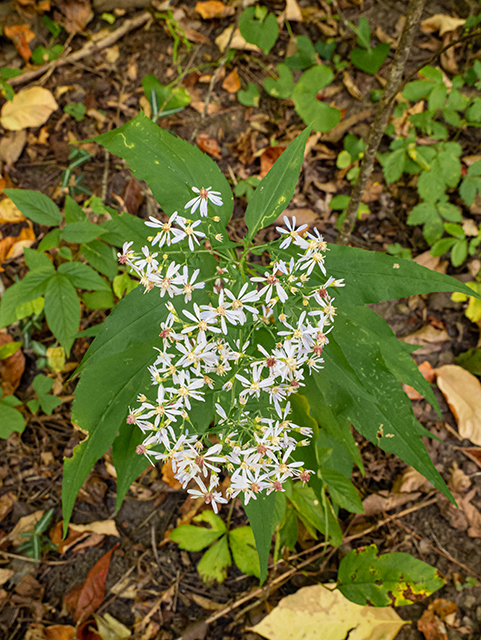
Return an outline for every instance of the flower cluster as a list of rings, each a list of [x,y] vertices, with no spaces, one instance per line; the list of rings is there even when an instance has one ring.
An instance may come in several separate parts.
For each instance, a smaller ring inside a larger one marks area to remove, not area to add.
[[[290,396],[305,384],[305,375],[322,368],[322,356],[336,314],[331,291],[344,283],[327,277],[324,263],[327,246],[319,231],[307,232],[307,224],[296,228],[296,219],[284,219],[287,228],[279,228],[278,254],[264,274],[252,275],[252,264],[247,269],[220,245],[214,251],[211,240],[222,236],[212,231],[211,221],[220,221],[219,217],[208,218],[209,203],[222,207],[221,195],[210,188],[192,189],[198,195],[184,206],[194,214],[198,208],[203,220],[190,221],[175,212],[166,223],[150,218],[146,225],[157,231],[138,255],[132,249],[132,243],[125,244],[118,260],[132,268],[146,291],[158,288],[165,307],[165,318],[160,325],[161,346],[157,348],[157,357],[149,369],[156,399],[148,399],[145,394],[138,395],[139,407],[130,410],[127,422],[138,426],[147,437],[137,450],[152,460],[171,461],[175,476],[185,488],[194,480],[198,488],[188,490],[192,495],[201,496],[217,510],[217,505],[227,501],[218,488],[221,471],[231,475],[226,497],[243,496],[245,503],[261,492],[284,491],[283,485],[288,478],[308,481],[310,472],[304,468],[304,463],[293,459],[296,449],[310,443],[311,429],[290,422]],[[216,409],[215,427],[209,435],[197,432],[196,412],[213,397]],[[202,267],[194,269],[189,265],[200,251],[214,255],[217,261],[214,273],[201,273]]]

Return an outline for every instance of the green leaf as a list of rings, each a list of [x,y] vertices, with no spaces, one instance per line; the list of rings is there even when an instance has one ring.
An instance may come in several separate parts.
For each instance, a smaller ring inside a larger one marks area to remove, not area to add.
[[[3,295],[0,302],[0,327],[8,326],[18,319],[16,309],[23,304],[35,300],[44,294],[47,288],[49,280],[53,275],[50,268],[41,268],[30,272],[19,282],[8,288]]]
[[[423,597],[427,597],[437,590],[444,586],[445,582],[436,569],[406,553],[389,553],[377,556],[378,549],[374,544],[370,546],[354,550],[344,557],[340,564],[338,575],[338,588],[345,597],[357,604],[363,606],[367,605],[380,607],[394,605],[394,606],[409,605]]]
[[[6,189],[4,192],[14,203],[23,214],[26,217],[39,224],[49,226],[57,226],[62,220],[62,215],[60,211],[53,201],[44,194],[40,192],[36,191],[16,189]]]
[[[351,25],[357,35],[357,41],[360,46],[364,48],[369,49],[370,45],[371,36],[369,24],[367,19],[364,16],[359,19],[359,24],[357,28]]]
[[[428,104],[428,109],[433,110],[442,109],[447,97],[447,86],[443,83],[441,84],[437,84],[432,90],[429,95]]]
[[[82,103],[77,102],[73,102],[64,106],[64,112],[67,114],[72,116],[77,122],[81,122],[85,118],[86,112],[86,106]]]
[[[320,532],[325,536],[328,536],[330,543],[334,546],[339,546],[342,542],[342,534],[337,519],[332,509],[332,506],[326,497],[324,506],[321,501],[314,491],[312,487],[306,486],[302,486],[301,482],[295,482],[293,486],[291,498],[290,498],[298,513],[298,516],[314,537],[316,537],[315,529]]]
[[[304,70],[317,64],[316,53],[314,46],[309,37],[300,35],[296,38],[297,49],[297,53],[291,56],[285,58],[285,63],[290,69],[297,70]]]
[[[411,101],[416,102],[429,95],[436,85],[435,83],[423,80],[417,80],[407,84],[403,91],[402,96],[406,99]]]
[[[254,535],[251,527],[250,526],[240,527],[230,531],[228,535],[233,558],[235,563],[242,572],[248,575],[253,575],[260,579],[260,571],[259,558],[256,549]]]
[[[244,507],[254,534],[256,549],[259,557],[260,569],[260,580],[261,584],[266,580],[267,572],[268,562],[272,539],[276,528],[283,516],[283,513],[279,514],[276,508],[276,494],[272,493],[268,496],[263,493],[257,495],[256,500],[250,500]]]
[[[107,282],[95,271],[89,266],[79,262],[63,263],[58,269],[58,273],[62,273],[67,276],[75,287],[86,290],[101,290],[110,291],[110,288]]]
[[[218,542],[208,549],[197,566],[197,570],[205,583],[209,583],[215,580],[219,582],[223,582],[227,576],[227,568],[232,565],[231,555],[228,546],[227,535],[223,535]]]
[[[172,88],[161,84],[155,75],[149,74],[143,78],[142,83],[146,98],[150,101],[152,100],[152,92],[156,95],[158,109],[160,113],[172,110],[179,110],[187,106],[190,102],[190,96],[185,87],[180,86]]]
[[[296,111],[306,124],[317,131],[326,132],[331,130],[340,120],[341,113],[338,109],[316,99],[319,92],[333,80],[333,73],[331,69],[324,65],[318,65],[304,72],[304,73],[296,85],[291,97],[294,102]]]
[[[107,276],[110,281],[114,279],[118,272],[118,264],[116,259],[114,250],[104,242],[100,240],[95,240],[91,242],[82,244],[80,248],[82,255],[88,263],[98,271]]]
[[[102,224],[102,228],[108,232],[103,235],[102,240],[106,241],[115,246],[122,247],[126,238],[133,242],[132,250],[139,252],[146,243],[148,238],[151,234],[151,229],[145,225],[144,221],[136,216],[124,212],[119,215],[115,211],[110,214],[111,218]]]
[[[60,240],[60,228],[55,228],[44,236],[38,246],[38,251],[41,252],[47,251],[55,247],[59,244]]]
[[[428,65],[424,67],[419,71],[420,75],[435,83],[440,84],[444,82],[443,75],[442,71],[439,69]]]
[[[445,181],[441,175],[432,170],[430,171],[423,171],[419,178],[417,187],[420,197],[425,201],[429,203],[433,203],[440,199],[445,195],[446,185]]]
[[[83,211],[81,206],[72,198],[68,194],[65,201],[64,210],[65,222],[68,224],[76,222],[80,222],[88,220],[87,214]]]
[[[386,43],[382,43],[373,48],[365,49],[356,48],[351,51],[350,56],[352,63],[358,68],[367,73],[372,75],[376,74],[388,56],[390,49],[390,45]]]
[[[132,279],[126,272],[116,276],[113,281],[113,290],[116,296],[120,299],[126,294],[130,293],[133,289],[137,287],[139,283],[138,281]]]
[[[13,355],[16,351],[22,347],[22,342],[10,342],[0,346],[0,360],[6,359]]]
[[[119,433],[112,443],[112,460],[117,473],[116,512],[121,508],[124,499],[132,484],[145,469],[149,463],[145,456],[136,452],[137,446],[141,444],[145,438],[144,434],[137,426],[124,423],[120,425]]]
[[[443,224],[445,231],[457,239],[465,239],[466,236],[463,228],[460,224],[448,223]]]
[[[18,76],[22,74],[22,70],[20,69],[11,68],[7,67],[2,67],[0,71],[0,77],[3,79],[11,79]]]
[[[42,394],[46,394],[52,389],[53,385],[53,380],[42,374],[38,374],[33,381],[33,387],[38,395]]]
[[[364,509],[360,498],[358,492],[349,479],[338,471],[327,468],[321,468],[319,472],[322,480],[325,483],[333,501],[343,508],[353,513],[364,513]]]
[[[68,354],[74,341],[80,322],[80,304],[74,287],[66,275],[58,273],[50,277],[45,294],[45,314],[48,326]]]
[[[467,206],[471,206],[474,202],[475,198],[477,194],[481,194],[481,177],[467,175],[461,183],[459,190],[460,195],[463,199]]]
[[[293,551],[297,542],[298,536],[298,519],[294,508],[289,505],[286,510],[283,521],[281,523],[279,533],[281,547],[286,546],[289,550]]]
[[[114,300],[112,291],[110,290],[95,291],[91,293],[85,293],[82,295],[82,299],[88,308],[93,310],[100,309],[109,309],[113,308],[114,304]]]
[[[53,395],[41,395],[39,398],[39,402],[43,412],[47,415],[51,415],[54,409],[62,404],[62,401],[57,397]]]
[[[205,511],[194,518],[194,522],[206,522],[210,524],[211,528],[200,527],[191,525],[183,525],[174,529],[170,535],[170,539],[177,543],[181,549],[196,552],[200,551],[211,544],[226,532],[226,528],[221,518],[210,511]]]
[[[61,231],[61,237],[67,242],[74,243],[78,243],[78,244],[91,242],[107,231],[104,228],[87,220],[82,220],[84,221],[73,222],[66,225]]]
[[[239,102],[245,106],[250,106],[259,107],[259,100],[260,96],[259,91],[254,83],[249,83],[247,90],[239,90],[237,95]]]
[[[315,45],[315,49],[319,56],[325,60],[331,61],[333,55],[336,48],[336,40],[332,39],[325,42],[317,41]]]
[[[260,183],[249,203],[245,215],[245,219],[249,232],[248,239],[252,239],[259,230],[267,226],[277,218],[284,210],[292,198],[299,176],[303,161],[305,145],[310,131],[306,129],[292,141]]]
[[[24,253],[25,261],[28,267],[31,271],[43,268],[54,272],[54,267],[51,261],[48,256],[41,252],[24,246]]]
[[[337,195],[332,198],[329,203],[329,207],[334,210],[340,210],[342,211],[348,207],[350,199],[350,196],[344,195]]]
[[[466,259],[468,254],[468,244],[466,240],[458,240],[454,245],[451,252],[451,261],[453,266],[457,267],[461,265]]]
[[[170,215],[193,197],[192,187],[199,188],[212,186],[214,190],[221,191],[224,206],[211,208],[221,219],[224,227],[231,217],[233,206],[232,193],[229,184],[215,162],[197,148],[161,129],[141,112],[136,118],[117,129],[98,136],[95,140],[111,152],[127,161],[136,177],[147,182],[157,200],[165,212]],[[197,219],[201,216],[199,210],[192,216]]]
[[[455,364],[459,365],[474,375],[481,376],[481,349],[474,348],[460,354],[455,360]],[[478,311],[478,321],[481,317],[481,307]]]
[[[402,176],[406,157],[406,149],[397,149],[388,155],[383,166],[383,171],[386,182],[390,183],[395,182]]]
[[[454,205],[448,202],[439,202],[436,206],[439,213],[444,219],[450,222],[462,222],[462,215],[460,210]]]
[[[272,96],[281,99],[286,99],[290,97],[294,88],[294,82],[292,74],[287,65],[283,64],[277,64],[277,72],[279,76],[277,80],[270,78],[266,78],[264,82],[264,88],[267,93]]]
[[[6,438],[14,431],[20,433],[22,433],[25,427],[25,420],[22,414],[17,410],[5,404],[4,400],[0,400],[0,438]]]
[[[259,47],[267,55],[275,44],[279,33],[279,29],[276,17],[273,13],[268,13],[266,17],[262,20],[256,19],[256,7],[250,6],[245,9],[242,14],[239,21],[239,28],[242,36],[246,41]]]
[[[454,238],[443,238],[435,242],[431,248],[430,252],[432,256],[441,256],[445,253],[449,251],[454,245],[457,239]]]

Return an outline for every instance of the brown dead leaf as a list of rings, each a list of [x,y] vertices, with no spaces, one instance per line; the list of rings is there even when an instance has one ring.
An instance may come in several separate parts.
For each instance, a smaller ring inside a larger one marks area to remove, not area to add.
[[[429,604],[428,609],[433,610],[441,619],[451,625],[450,618],[453,616],[451,615],[456,613],[458,609],[457,605],[454,602],[440,598],[436,598],[433,602]]]
[[[425,345],[416,351],[416,355],[427,355],[441,350],[444,344],[451,339],[445,329],[438,330],[430,324],[428,324],[418,331],[410,335],[400,338],[400,340],[408,344],[417,345]]]
[[[61,13],[54,11],[54,17],[55,21],[62,25],[68,33],[77,33],[83,30],[92,19],[94,15],[90,5],[90,0],[61,0],[63,1],[56,6],[63,12]]]
[[[201,44],[212,45],[210,39],[200,32],[194,29],[184,26],[183,27],[186,36],[189,41],[194,43]]]
[[[230,93],[236,93],[241,87],[241,85],[237,69],[235,69],[227,75],[222,84],[223,89]]]
[[[169,459],[162,467],[162,480],[168,484],[168,486],[175,490],[181,489],[182,485],[175,477],[172,467],[172,463]]]
[[[443,622],[434,612],[428,608],[424,612],[421,618],[418,620],[417,625],[418,630],[423,634],[426,640],[448,640],[447,630]]]
[[[475,538],[481,538],[481,514],[477,508],[470,502],[476,496],[476,488],[474,488],[465,495],[455,494],[454,497],[459,508],[465,514],[468,524],[467,532],[470,537]],[[453,511],[457,509],[452,505],[451,506]],[[452,520],[450,524],[454,524]]]
[[[15,573],[16,572],[12,569],[8,569],[2,568],[0,570],[0,586],[5,584]]]
[[[222,18],[227,17],[235,13],[235,8],[232,6],[227,6],[223,4],[220,0],[208,0],[204,2],[197,2],[195,9],[201,16],[204,19]]]
[[[368,180],[362,199],[363,203],[368,204],[379,201],[378,200],[383,191],[383,185],[376,181]]]
[[[402,473],[401,475],[397,477],[393,485],[392,490],[393,493],[409,493],[419,491],[429,491],[433,489],[433,485],[420,473],[409,465]]]
[[[429,250],[414,258],[415,262],[420,265],[440,273],[446,273],[448,261],[440,262],[440,257],[436,256],[432,256]]]
[[[0,265],[4,263],[9,252],[15,243],[17,238],[9,236],[0,240]],[[5,270],[0,266],[0,273]]]
[[[363,500],[363,506],[365,511],[364,516],[370,516],[389,511],[408,502],[417,500],[421,496],[420,492],[394,494],[384,490],[383,490],[375,494],[372,494]]]
[[[25,537],[20,535],[22,533],[32,532],[36,523],[40,520],[44,513],[44,510],[39,510],[19,519],[12,531],[8,534],[6,539],[10,541],[13,546],[18,546],[25,541]]]
[[[21,222],[26,219],[10,198],[7,197],[0,201],[0,223],[9,224]]]
[[[19,349],[8,358],[0,360],[0,385],[3,392],[3,396],[13,395],[19,384],[25,368],[25,357],[21,349]],[[13,342],[13,338],[10,334],[4,333],[0,333],[0,346]]]
[[[11,131],[1,137],[0,144],[0,159],[4,161],[8,167],[13,166],[20,156],[24,148],[27,137],[25,129],[18,131]]]
[[[261,171],[258,177],[262,178],[266,175],[273,165],[283,152],[286,147],[278,145],[279,146],[270,146],[264,149],[260,157]]]
[[[299,22],[303,22],[303,17],[299,6],[296,0],[287,0],[284,15],[285,20]]]
[[[460,494],[466,493],[471,487],[471,480],[458,466],[454,461],[451,471],[450,472],[451,476],[448,485],[452,492]]]
[[[4,35],[12,41],[17,51],[26,62],[31,58],[31,51],[29,44],[35,37],[35,33],[25,24],[22,25],[4,26]]]
[[[208,136],[207,134],[201,134],[197,136],[196,141],[200,149],[204,152],[216,158],[222,158],[221,150],[217,140]]]
[[[424,378],[429,382],[434,382],[435,378],[435,374],[433,369],[428,360],[426,360],[418,366],[419,369]],[[423,396],[415,389],[407,384],[403,384],[403,388],[406,393],[411,400],[418,400],[423,399]]]
[[[118,45],[113,45],[113,46],[106,49],[105,52],[105,58],[108,63],[111,64],[115,63],[118,59],[120,54]]]
[[[434,370],[437,377],[437,384],[444,396],[456,420],[461,437],[471,440],[474,444],[481,445],[481,384],[475,376],[460,366],[454,365],[446,365]]]
[[[1,113],[0,122],[5,129],[13,131],[18,131],[30,127],[36,127],[44,124],[50,116],[58,107],[53,95],[49,90],[42,87],[33,87],[18,91],[12,101],[8,101],[2,106]]]
[[[75,628],[70,625],[54,625],[49,627],[45,627],[43,631],[46,640],[74,640],[75,636]]]
[[[439,35],[442,36],[446,33],[456,30],[459,27],[465,24],[466,20],[453,17],[446,14],[436,14],[421,22],[421,30],[427,34],[435,32],[439,32]]]
[[[285,210],[272,224],[284,225],[284,216],[291,218],[295,217],[297,226],[305,224],[313,225],[319,222],[318,213],[308,208],[299,208],[297,209],[293,209]]]
[[[200,100],[193,101],[190,104],[191,107],[199,113],[203,114],[205,107],[205,102]],[[216,104],[211,101],[208,106],[207,110],[207,114],[210,115],[223,111],[223,108],[219,105]]]
[[[105,535],[110,535],[120,537],[120,535],[117,529],[115,521],[111,519],[107,519],[109,520],[97,521],[86,524],[76,524],[70,523],[69,528],[70,530],[82,533],[86,532],[91,533],[95,533]]]
[[[13,506],[14,502],[18,501],[15,493],[11,492],[8,492],[0,496],[0,521],[2,521],[10,512]]]
[[[261,52],[261,50],[255,45],[248,43],[242,36],[238,28],[234,31],[234,35],[229,45],[230,49],[244,50]],[[229,42],[233,28],[232,26],[228,27],[215,39],[215,43],[221,52],[223,54]]]
[[[343,71],[343,83],[345,87],[351,96],[358,100],[362,100],[363,96],[361,92],[347,71]]]

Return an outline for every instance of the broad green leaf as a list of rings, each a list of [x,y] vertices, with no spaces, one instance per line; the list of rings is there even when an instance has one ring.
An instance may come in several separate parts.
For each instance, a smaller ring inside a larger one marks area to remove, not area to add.
[[[281,547],[286,546],[289,550],[293,551],[297,542],[298,536],[298,518],[295,509],[289,505],[286,510],[283,520],[280,525],[279,534]]]
[[[102,290],[110,291],[110,288],[107,282],[95,271],[89,266],[79,262],[69,262],[61,265],[58,269],[58,273],[62,273],[67,276],[76,288],[95,291]]]
[[[252,239],[259,230],[267,226],[272,222],[282,213],[289,203],[294,193],[298,180],[303,161],[305,145],[310,131],[306,129],[295,138],[281,155],[267,174],[260,183],[250,201],[245,214],[245,220],[249,230],[248,238]]]
[[[277,72],[279,76],[277,80],[270,78],[266,78],[264,82],[264,88],[267,93],[272,96],[281,99],[286,99],[290,97],[294,88],[294,82],[292,74],[287,65],[283,64],[277,64]]]
[[[436,272],[421,266],[413,261],[389,256],[383,253],[329,244],[329,250],[326,257],[326,268],[329,274],[336,278],[345,278],[345,287],[336,291],[336,297],[345,304],[366,304],[420,294],[435,292],[449,292],[458,291],[472,296],[472,291],[462,283],[449,276]]]
[[[209,528],[190,525],[183,525],[174,529],[170,535],[170,539],[177,543],[181,549],[196,552],[200,551],[210,545],[226,532],[226,528],[221,518],[210,511],[206,511],[201,514],[202,518],[194,518],[195,522],[203,521],[207,522],[212,526]],[[211,514],[211,517],[206,517],[202,514]]]
[[[256,549],[254,535],[251,527],[245,526],[229,531],[228,538],[233,558],[235,563],[243,573],[260,578],[260,571],[259,558]]]
[[[454,205],[448,202],[439,202],[436,206],[439,213],[444,219],[450,222],[462,222],[462,215],[460,210]]]
[[[376,74],[388,56],[390,49],[390,45],[386,43],[382,43],[373,48],[365,49],[356,48],[350,52],[350,57],[352,62],[355,66],[369,74],[373,75]]]
[[[56,273],[49,279],[47,288],[45,294],[45,314],[48,326],[68,354],[74,341],[80,322],[80,304],[74,287],[67,276],[60,273]]]
[[[439,173],[432,171],[423,171],[419,178],[417,187],[419,195],[424,201],[432,203],[436,202],[445,194],[446,186],[445,180],[443,178]]]
[[[139,281],[133,279],[125,272],[121,274],[116,276],[113,281],[113,290],[115,294],[120,300],[124,295],[129,293],[139,285]]]
[[[65,221],[67,224],[84,221],[88,220],[87,214],[83,210],[81,206],[72,198],[68,194],[65,201],[64,210]]]
[[[454,245],[451,251],[451,260],[452,264],[456,267],[460,266],[466,259],[468,254],[468,245],[466,240],[457,240]]]
[[[52,388],[53,384],[53,380],[42,374],[38,374],[33,381],[33,387],[38,395],[43,394],[47,394]]]
[[[146,98],[150,101],[152,100],[152,91],[156,95],[158,111],[161,113],[165,111],[175,110],[179,110],[186,106],[190,103],[190,96],[185,87],[181,86],[171,88],[161,84],[155,75],[149,74],[143,78],[142,83]]]
[[[21,342],[10,342],[0,346],[0,360],[7,359],[23,346]]]
[[[468,172],[468,176],[464,178],[460,185],[459,190],[460,195],[463,199],[467,206],[471,206],[473,204],[477,194],[481,194],[481,177],[475,176],[470,176]]]
[[[247,89],[248,90],[239,90],[237,95],[239,102],[245,106],[250,106],[259,107],[259,102],[260,96],[259,91],[254,83],[249,83]]]
[[[54,229],[44,236],[44,237],[40,242],[38,246],[38,251],[41,252],[47,251],[55,247],[59,244],[60,240],[60,228],[54,228]]]
[[[88,308],[93,310],[100,309],[109,309],[113,308],[114,304],[114,299],[113,295],[112,290],[103,290],[86,293],[82,294],[82,299]]]
[[[267,576],[267,568],[272,539],[276,528],[284,514],[277,511],[276,506],[276,494],[272,493],[268,496],[263,493],[258,495],[255,500],[250,500],[244,507],[254,534],[256,549],[259,557],[260,569],[260,581],[262,585]]]
[[[14,203],[23,214],[26,217],[39,224],[49,226],[57,226],[62,220],[62,215],[60,211],[53,201],[41,192],[21,189],[6,189],[4,192]]]
[[[375,544],[370,546],[354,550],[344,557],[340,564],[338,575],[338,588],[345,597],[359,605],[368,605],[377,607],[409,605],[423,597],[427,597],[445,585],[445,581],[435,568],[406,553],[387,553],[377,557],[378,550]]]
[[[242,36],[246,41],[259,47],[267,55],[275,44],[279,33],[279,29],[276,17],[273,13],[269,13],[261,20],[257,19],[257,7],[251,6],[245,9],[242,14],[239,21],[239,28]]]
[[[366,49],[370,49],[370,43],[371,35],[370,30],[369,23],[366,17],[362,16],[359,20],[359,23],[357,28],[352,25],[353,29],[357,35],[357,41],[360,46]]]
[[[19,319],[16,310],[19,306],[37,299],[44,294],[47,288],[52,272],[50,268],[41,268],[30,272],[20,281],[7,289],[0,300],[0,327],[5,327]]]
[[[446,101],[447,93],[447,86],[443,83],[441,84],[437,84],[429,94],[428,103],[428,110],[434,110],[441,109]]]
[[[208,549],[197,566],[197,570],[205,583],[209,583],[215,580],[219,582],[223,582],[227,576],[227,568],[232,565],[231,555],[228,546],[227,535],[223,535],[221,539]]]
[[[22,433],[25,427],[25,420],[22,414],[17,410],[5,403],[5,400],[0,400],[0,438],[6,438],[14,431],[20,433]]]
[[[364,509],[360,498],[357,489],[353,486],[352,482],[341,473],[339,471],[327,468],[320,468],[320,474],[321,478],[326,485],[333,501],[341,507],[353,513],[364,513]]]
[[[429,95],[436,85],[435,83],[424,80],[417,80],[407,84],[403,91],[402,96],[406,99],[411,101],[416,102]]]
[[[43,412],[47,415],[51,415],[54,409],[62,404],[61,399],[53,395],[41,395],[39,398],[39,402]]]
[[[425,65],[419,72],[420,75],[426,78],[431,81],[439,84],[444,82],[443,74],[440,69],[429,65]]]
[[[117,473],[116,512],[120,509],[124,499],[132,484],[145,469],[149,463],[145,456],[136,452],[137,446],[141,444],[145,437],[141,430],[137,426],[124,423],[120,425],[119,433],[113,442],[112,447],[112,460]]]
[[[51,261],[48,256],[41,252],[24,246],[24,253],[25,261],[28,267],[31,271],[43,268],[51,271],[52,273],[55,269]]]
[[[406,149],[397,149],[388,155],[383,165],[383,171],[386,182],[390,183],[395,182],[402,176],[404,170],[404,166],[406,155]]]
[[[106,232],[104,228],[87,220],[69,223],[61,230],[61,237],[67,242],[80,244],[90,242],[94,240]]]
[[[296,42],[297,46],[297,53],[291,56],[285,58],[285,63],[288,68],[295,70],[304,70],[317,64],[316,56],[316,52],[313,44],[309,37],[300,35],[297,38]]]
[[[102,229],[107,230],[102,239],[117,247],[122,247],[127,238],[133,242],[132,250],[136,251],[140,251],[142,247],[146,244],[148,238],[152,233],[152,229],[146,226],[143,220],[136,216],[124,212],[120,214],[114,211],[110,213],[111,218],[102,224]]]
[[[326,132],[331,130],[340,120],[341,113],[338,109],[327,104],[317,99],[318,93],[333,80],[333,73],[331,69],[324,65],[318,65],[305,72],[297,83],[291,97],[294,102],[296,111],[307,125],[317,131]]]
[[[323,503],[310,486],[302,486],[302,483],[298,482],[293,484],[292,494],[290,498],[298,513],[298,516],[314,537],[316,537],[316,530],[320,532],[329,539],[330,543],[334,546],[339,546],[342,542],[342,533],[339,526],[337,518],[334,513],[330,502],[326,497]]]
[[[114,250],[104,242],[100,240],[94,240],[94,241],[87,243],[81,245],[80,249],[83,256],[90,265],[100,272],[107,276],[110,280],[114,279],[118,272],[118,264],[114,254]]]
[[[197,148],[161,129],[141,112],[136,118],[117,129],[99,136],[94,140],[129,163],[133,172],[138,178],[146,181],[165,212],[170,215],[177,210],[182,214],[184,205],[194,196],[192,188],[210,187],[221,192],[224,205],[220,207],[211,206],[209,210],[220,217],[224,226],[232,216],[233,200],[230,186],[215,162]],[[199,210],[192,216],[197,219],[200,215]]]

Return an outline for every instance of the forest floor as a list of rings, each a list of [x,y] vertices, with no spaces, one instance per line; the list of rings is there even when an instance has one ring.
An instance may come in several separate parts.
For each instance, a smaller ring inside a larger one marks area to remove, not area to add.
[[[404,551],[436,567],[447,578],[446,586],[430,598],[396,610],[402,618],[413,621],[399,632],[398,640],[480,638],[481,625],[481,450],[457,434],[456,422],[442,394],[436,390],[442,413],[441,419],[423,399],[413,399],[414,415],[438,439],[424,441],[436,467],[453,490],[464,495],[477,516],[453,508],[441,494],[407,472],[403,462],[356,436],[367,473],[352,476],[367,509],[365,515],[339,514],[346,541],[337,549],[323,552],[302,528],[295,553],[270,568],[267,582],[261,590],[257,580],[231,567],[223,584],[203,584],[195,567],[202,554],[182,551],[168,539],[168,531],[180,523],[187,523],[205,507],[180,488],[165,469],[148,468],[133,485],[120,511],[115,513],[116,483],[110,453],[103,455],[81,490],[71,522],[91,525],[87,532],[42,555],[38,564],[17,553],[19,524],[30,528],[38,513],[54,508],[50,536],[60,542],[62,461],[81,439],[70,419],[71,401],[76,390],[71,370],[55,374],[55,392],[63,401],[52,415],[29,415],[25,432],[11,435],[0,447],[0,638],[11,640],[61,638],[45,631],[49,626],[74,624],[67,594],[86,579],[93,566],[114,546],[104,596],[95,613],[113,616],[141,640],[260,638],[250,630],[285,596],[303,587],[334,579],[340,559],[351,549],[375,543],[381,551]],[[40,82],[54,94],[60,106],[43,130],[30,130],[14,157],[3,161],[3,185],[38,190],[57,200],[62,197],[61,175],[69,167],[70,144],[119,126],[139,113],[143,77],[152,73],[164,84],[175,78],[172,39],[161,20],[149,19],[105,49],[95,51],[79,61],[56,66]],[[242,180],[267,170],[275,157],[277,145],[289,142],[304,126],[288,101],[275,100],[263,93],[258,107],[245,107],[222,85],[226,75],[235,67],[243,81],[263,85],[264,69],[281,61],[289,40],[284,30],[269,57],[240,50],[213,87],[206,117],[202,117],[213,67],[208,64],[220,56],[214,41],[234,19],[201,20],[190,0],[170,4],[187,26],[199,34],[190,52],[180,45],[178,62],[183,70],[191,62],[183,81],[193,100],[185,110],[161,120],[161,126],[211,152],[228,179]],[[372,119],[371,88],[379,88],[376,78],[355,70],[349,71],[360,95],[353,97],[341,79],[336,84],[335,100],[349,126],[311,137],[299,186],[287,213],[320,230],[331,243],[337,237],[336,218],[328,207],[330,195],[349,192],[349,185],[335,163],[346,131],[365,139]],[[452,302],[449,294],[432,294],[378,304],[376,308],[400,338],[421,331],[424,347],[413,356],[419,364],[427,361],[433,369],[454,362],[455,357],[478,344],[479,328],[465,317],[463,304]],[[357,224],[351,245],[382,252],[397,241],[419,256],[428,249],[418,228],[406,226],[406,215],[416,201],[415,191],[407,184],[390,191],[383,182],[381,169],[377,165],[367,190],[371,214]],[[133,177],[127,165],[92,142],[85,143],[93,157],[72,172],[91,193],[144,219],[149,215],[147,186]],[[368,17],[373,33],[377,26],[393,38],[408,3],[389,0],[366,0],[362,3],[341,3],[348,20]],[[107,27],[113,32],[127,19],[141,14],[145,9],[98,0],[93,19],[69,40],[71,50],[83,48],[89,35]],[[423,635],[416,624],[436,597],[456,604],[457,610],[444,635]],[[25,350],[26,363],[15,393],[24,402],[32,396],[32,380],[38,372],[36,354]],[[22,255],[3,260],[1,280],[5,289],[26,272]],[[413,46],[407,72],[431,56],[430,37],[419,35]],[[229,232],[233,240],[245,236],[244,198],[237,198]],[[463,13],[454,1],[429,2],[424,15]],[[14,45],[3,39],[0,66],[14,66],[20,59]],[[79,121],[63,112],[64,105],[82,102],[90,115]],[[101,321],[106,312],[83,309],[81,330]],[[77,339],[68,362],[79,364],[91,339]],[[319,35],[315,22],[292,23],[295,34]],[[2,224],[3,238],[18,236],[27,223]],[[46,36],[38,13],[27,18],[34,32]],[[54,341],[47,329],[36,331],[32,337],[48,346]],[[247,523],[240,503],[235,505],[231,520],[238,525]],[[15,13],[14,3],[3,3],[1,19],[6,24]],[[479,148],[479,134],[463,141],[467,154]],[[112,28],[100,17],[104,10],[117,18]],[[340,39],[336,53],[346,57],[347,43]],[[449,266],[449,272],[465,280],[470,276]],[[80,15],[90,3],[74,0]],[[283,3],[269,0],[269,9],[280,11]],[[274,225],[263,232],[267,240],[276,234]],[[100,523],[115,522],[112,536]],[[34,224],[36,239],[42,230]]]

